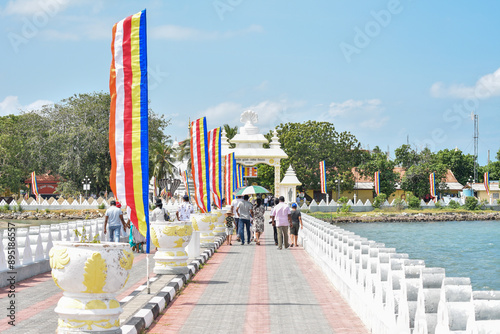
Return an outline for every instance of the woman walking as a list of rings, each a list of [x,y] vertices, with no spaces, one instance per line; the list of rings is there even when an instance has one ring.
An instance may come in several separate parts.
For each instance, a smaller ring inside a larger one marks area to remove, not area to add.
[[[264,215],[266,210],[264,205],[262,204],[262,200],[261,198],[257,198],[255,207],[254,207],[253,211],[254,215],[253,218],[253,222],[255,233],[255,240],[257,245],[260,245],[260,237],[261,235],[264,231]]]
[[[295,246],[296,247],[298,246],[297,242],[298,238],[299,227],[303,228],[302,220],[300,211],[297,208],[297,204],[293,202],[291,213],[292,225],[290,229],[291,241],[291,247]]]

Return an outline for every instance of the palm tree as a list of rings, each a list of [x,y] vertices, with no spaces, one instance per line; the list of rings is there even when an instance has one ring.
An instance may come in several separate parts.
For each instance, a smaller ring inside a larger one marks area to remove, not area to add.
[[[228,141],[234,137],[237,134],[238,128],[237,126],[233,127],[229,126],[229,124],[224,124],[223,127],[226,133],[226,137],[228,138]],[[235,147],[235,144],[231,143],[230,142],[230,147],[233,148]]]
[[[171,141],[164,143],[159,143],[153,146],[153,175],[159,180],[167,177],[172,176],[177,173],[177,168],[174,164],[175,158],[175,152],[171,145]]]

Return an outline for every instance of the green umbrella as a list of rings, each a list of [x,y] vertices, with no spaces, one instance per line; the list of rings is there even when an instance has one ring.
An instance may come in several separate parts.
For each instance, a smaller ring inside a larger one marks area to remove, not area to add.
[[[235,194],[236,196],[240,196],[258,194],[263,194],[270,193],[270,191],[260,186],[249,186],[239,189]]]

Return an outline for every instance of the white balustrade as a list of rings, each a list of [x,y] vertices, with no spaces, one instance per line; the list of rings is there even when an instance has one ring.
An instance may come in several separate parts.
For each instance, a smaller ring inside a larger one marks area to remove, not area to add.
[[[469,278],[446,278],[444,268],[426,268],[423,260],[409,259],[407,254],[396,253],[395,249],[366,239],[303,213],[302,217],[304,228],[299,235],[299,240],[315,262],[320,266],[328,278],[372,333],[392,333],[396,334],[463,333],[479,334],[486,333],[500,333],[500,291],[482,292],[472,292]]]

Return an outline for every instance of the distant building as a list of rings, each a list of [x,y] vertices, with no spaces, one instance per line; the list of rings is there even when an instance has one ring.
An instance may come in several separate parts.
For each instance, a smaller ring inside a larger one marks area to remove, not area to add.
[[[474,194],[480,201],[485,200],[486,200],[491,204],[495,204],[498,202],[496,201],[500,199],[500,192],[499,181],[490,181],[489,185],[490,189],[490,194],[488,195],[485,188],[484,183],[474,183],[472,186],[474,193]],[[490,203],[490,199],[491,197],[491,201]]]
[[[359,173],[358,169],[354,167],[351,171],[353,173],[355,182],[354,189],[342,191],[338,195],[339,198],[344,196],[352,200],[356,199],[365,202],[369,200],[373,203],[374,195],[374,187],[373,176],[363,176]],[[462,190],[463,190],[464,186],[458,182],[451,170],[448,170],[445,177],[445,181],[447,189],[441,192],[437,192],[439,197],[449,196],[454,197],[459,197]],[[400,181],[396,185],[396,191],[388,198],[389,202],[396,198],[405,198],[405,193],[401,188]],[[309,190],[305,193],[310,197],[314,198],[317,202],[325,196],[318,188],[313,190]],[[329,189],[329,196],[330,200],[337,200],[337,188]],[[400,175],[400,179],[402,179],[406,171],[403,167],[396,167],[392,170]]]
[[[63,179],[58,175],[51,175],[47,173],[47,174],[36,175],[36,179],[38,188],[38,193],[45,197],[53,197],[59,195],[56,190],[59,182]],[[34,197],[33,189],[31,189],[31,177],[25,180],[24,182],[30,189],[30,196],[33,195]]]

